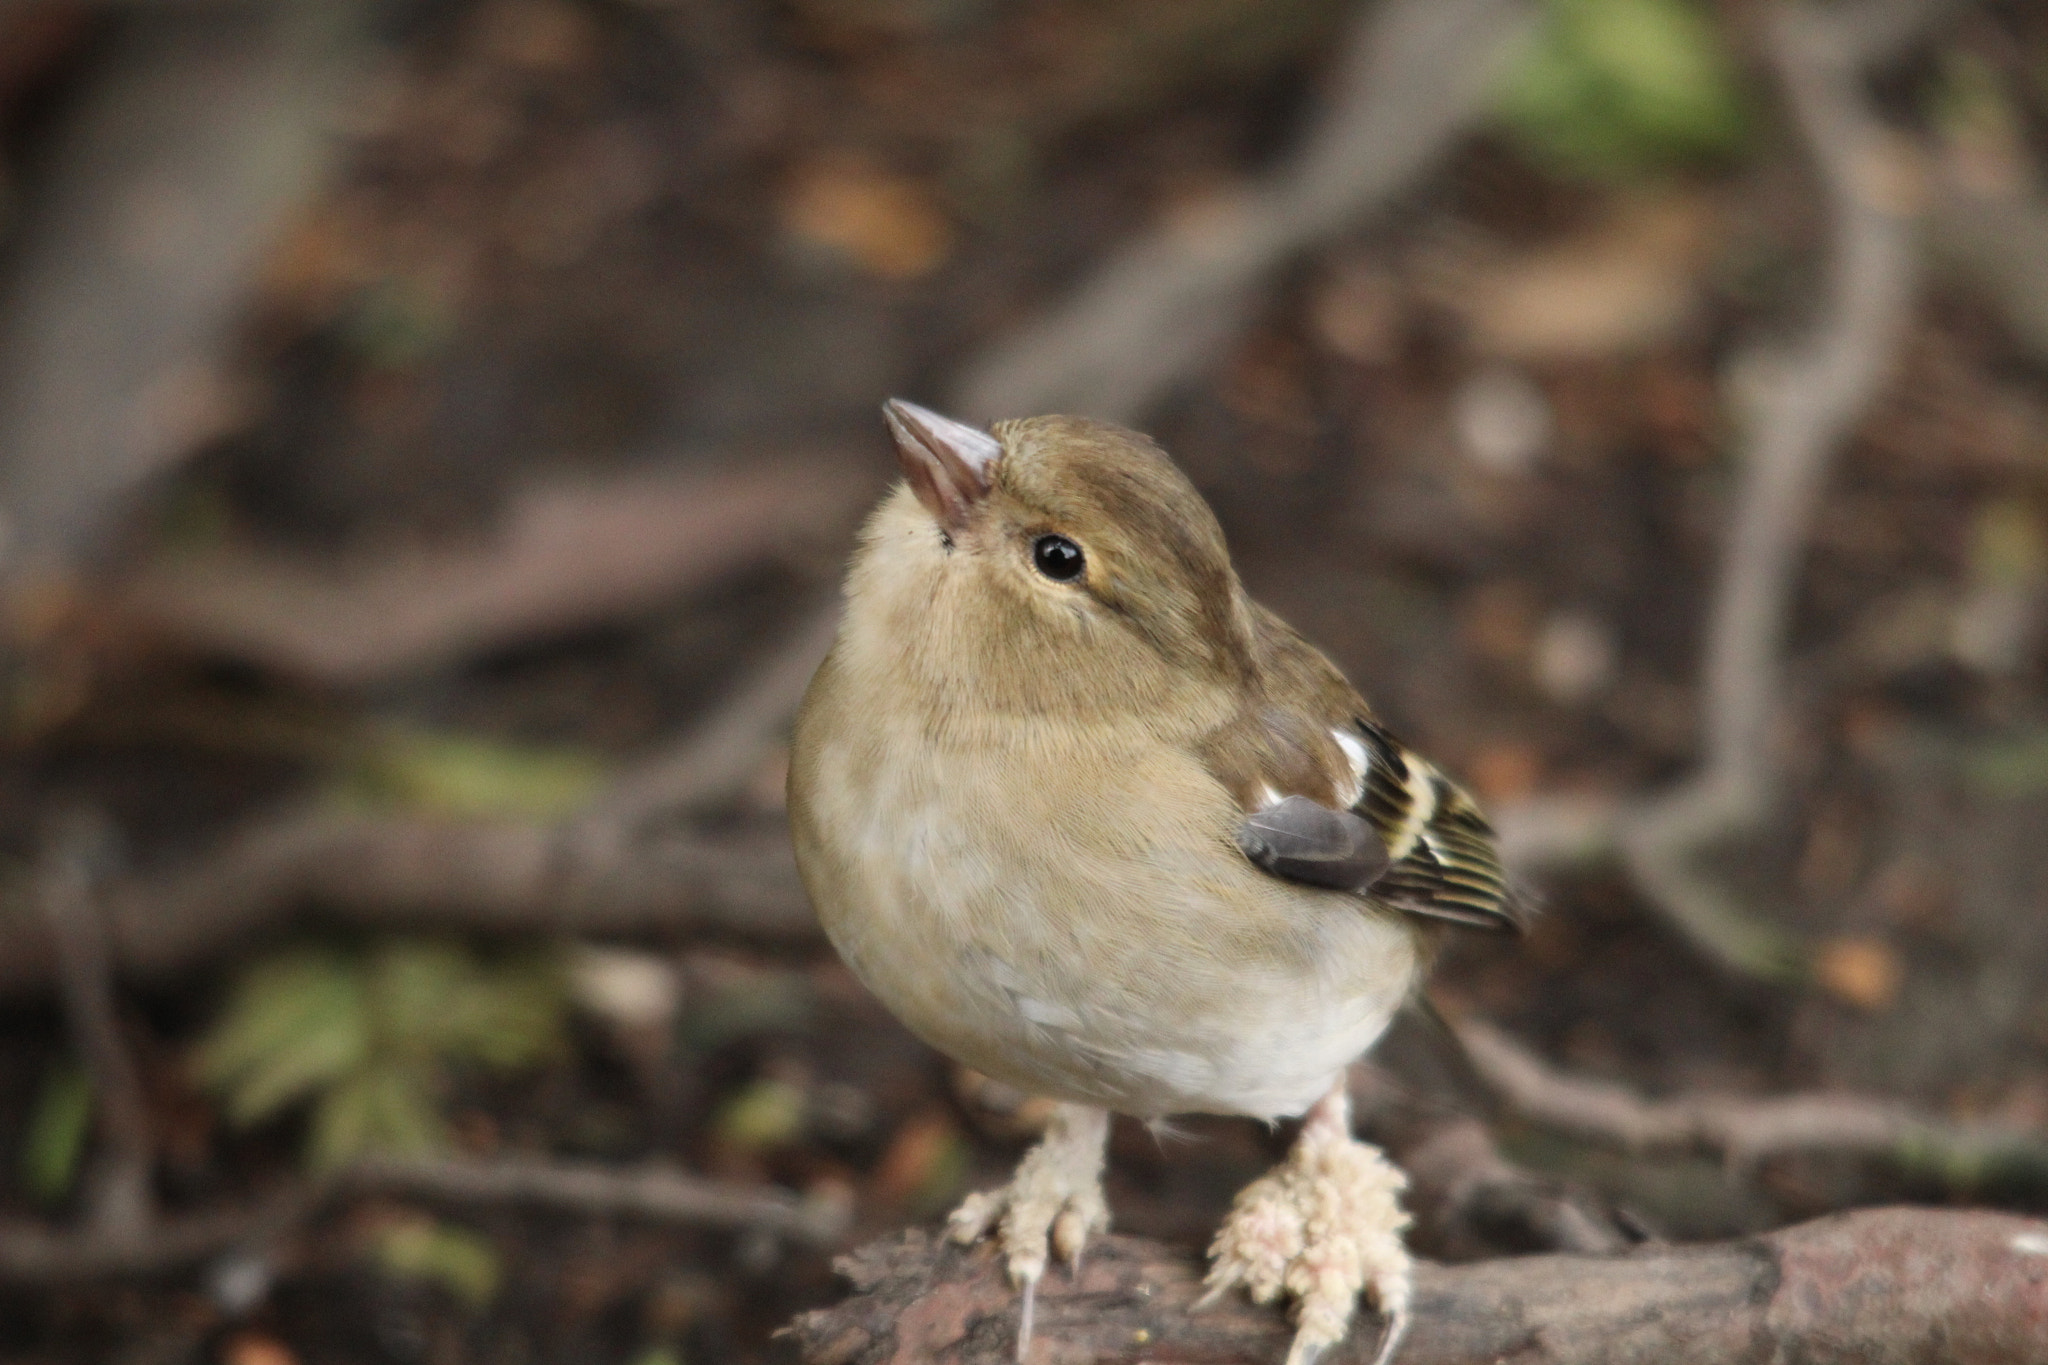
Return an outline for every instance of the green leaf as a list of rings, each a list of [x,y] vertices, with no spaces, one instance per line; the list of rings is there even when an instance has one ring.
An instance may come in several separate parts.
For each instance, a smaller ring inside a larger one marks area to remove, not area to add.
[[[785,1145],[801,1137],[809,1104],[803,1090],[784,1081],[765,1078],[750,1083],[720,1107],[713,1120],[713,1129],[723,1141],[741,1150],[758,1151]]]
[[[558,954],[547,953],[505,963],[470,981],[451,1003],[448,1043],[451,1054],[464,1055],[503,1071],[542,1061],[560,1049],[569,996],[564,968]]]
[[[21,1176],[29,1194],[48,1204],[61,1199],[71,1188],[91,1130],[93,1098],[89,1076],[75,1061],[67,1060],[49,1070],[32,1109],[21,1152]]]
[[[431,1079],[418,1068],[393,1063],[352,1076],[327,1091],[316,1105],[308,1137],[307,1163],[317,1174],[333,1171],[362,1156],[377,1153],[399,1156],[421,1156],[446,1148],[446,1130],[433,1097]]]
[[[370,977],[372,1002],[382,1048],[395,1052],[420,1052],[446,1058],[476,1060],[500,1069],[511,1069],[540,1060],[558,1048],[568,1001],[564,974],[556,953],[535,953],[487,967],[462,947],[434,941],[402,941],[382,947],[373,958]]]
[[[586,806],[607,778],[607,764],[596,755],[574,749],[521,746],[474,736],[392,727],[382,731],[359,760],[345,787],[348,795],[368,804],[456,816],[552,819],[572,814]]]
[[[1999,68],[1970,50],[1958,47],[1943,55],[1937,74],[1927,88],[1924,105],[1927,116],[1946,141],[1966,149],[2009,155],[2019,151],[2025,137],[2020,103]]]
[[[354,964],[340,954],[310,950],[260,961],[243,977],[224,1014],[200,1045],[196,1061],[201,1080],[224,1093],[229,1117],[237,1123],[255,1122],[359,1068],[371,1048],[360,974]]]
[[[2029,588],[2048,578],[2048,534],[2032,505],[2025,500],[2009,498],[1991,501],[1977,510],[1971,530],[1968,563],[1971,577],[1980,583]]]
[[[378,1051],[435,1055],[445,1050],[449,1038],[460,1031],[460,1000],[476,976],[475,961],[463,947],[445,941],[404,939],[384,942],[371,953],[366,971],[366,996]]]
[[[1691,163],[1726,159],[1742,149],[1752,122],[1734,63],[1710,12],[1688,0],[1548,0],[1543,22],[1500,88],[1496,108],[1508,132],[1534,159],[1560,174],[1599,180],[1614,180]]]
[[[423,1219],[398,1225],[387,1231],[378,1243],[376,1256],[381,1268],[395,1277],[424,1281],[442,1287],[473,1309],[484,1309],[496,1295],[501,1277],[499,1255],[491,1242],[474,1232]]]
[[[2048,727],[2038,727],[1970,745],[1963,753],[1963,770],[1965,781],[1978,792],[1993,799],[2016,800],[2029,798],[2048,790]]]
[[[958,1131],[948,1127],[930,1158],[922,1178],[905,1199],[906,1210],[914,1217],[922,1218],[941,1213],[956,1203],[964,1190],[972,1168],[972,1152]]]
[[[424,362],[445,346],[455,327],[449,311],[429,291],[406,279],[391,276],[362,290],[350,303],[342,319],[341,333],[345,344],[364,359],[386,368],[404,368]]]
[[[368,1152],[421,1153],[443,1148],[447,1137],[436,1098],[448,1064],[465,1060],[504,1070],[541,1060],[561,1047],[568,995],[558,952],[531,952],[491,965],[457,942],[395,938],[362,953],[304,949],[261,960],[244,974],[221,1017],[196,1049],[196,1071],[220,1095],[229,1118],[239,1124],[261,1120],[299,1100],[314,1099],[307,1139],[308,1161],[324,1171]]]

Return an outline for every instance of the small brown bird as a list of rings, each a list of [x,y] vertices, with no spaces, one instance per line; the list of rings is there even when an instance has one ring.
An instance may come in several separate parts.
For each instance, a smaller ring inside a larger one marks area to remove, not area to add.
[[[1351,1134],[1344,1069],[1379,1037],[1414,987],[1426,951],[1417,918],[1496,928],[1515,924],[1489,827],[1467,794],[1387,734],[1337,668],[1241,590],[1214,515],[1180,470],[1146,437],[1101,422],[1056,416],[1001,423],[990,434],[900,400],[884,405],[905,479],[870,517],[851,565],[839,639],[812,682],[796,725],[788,793],[798,863],[825,930],[857,976],[914,1031],[957,1061],[1059,1103],[1046,1135],[1004,1189],[971,1195],[950,1220],[961,1241],[994,1232],[1023,1295],[1018,1357],[1028,1348],[1036,1286],[1051,1253],[1072,1262],[1109,1221],[1100,1182],[1110,1112],[1150,1119],[1191,1112],[1306,1120],[1285,1163],[1243,1191],[1211,1248],[1210,1297],[1242,1284],[1258,1301],[1293,1297],[1298,1322],[1289,1365],[1305,1365],[1345,1335],[1361,1288],[1388,1318],[1379,1359],[1390,1358],[1405,1327],[1410,1283],[1398,1170]]]

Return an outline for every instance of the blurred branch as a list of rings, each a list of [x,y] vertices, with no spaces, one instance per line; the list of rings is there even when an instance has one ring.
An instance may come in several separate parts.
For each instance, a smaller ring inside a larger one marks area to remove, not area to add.
[[[952,402],[965,415],[986,419],[1060,410],[1128,422],[1212,357],[1240,325],[1269,274],[1299,252],[1353,225],[1407,187],[1484,114],[1498,66],[1534,19],[1529,0],[1387,0],[1364,10],[1338,71],[1335,93],[1292,157],[1262,182],[1169,223],[1120,251],[1054,311],[996,343],[958,378]]]
[[[760,1231],[817,1246],[829,1246],[844,1234],[849,1210],[835,1202],[801,1198],[781,1188],[714,1181],[664,1167],[610,1168],[585,1163],[527,1159],[368,1159],[317,1185],[291,1187],[249,1207],[165,1219],[134,1237],[117,1237],[100,1228],[65,1234],[16,1223],[0,1222],[0,1283],[64,1283],[118,1276],[176,1272],[235,1248],[272,1242],[306,1223],[335,1200],[374,1194],[420,1197],[456,1204],[517,1204],[594,1217],[629,1217],[677,1225]]]
[[[0,1222],[0,1283],[49,1284],[76,1282],[118,1276],[161,1274],[185,1269],[235,1247],[263,1243],[286,1233],[313,1212],[317,1204],[307,1191],[296,1188],[253,1206],[161,1219],[138,1238],[115,1238],[91,1228],[78,1232],[58,1232],[16,1222]]]
[[[411,1195],[467,1204],[521,1204],[592,1216],[623,1216],[705,1227],[757,1230],[816,1246],[830,1246],[844,1236],[851,1210],[836,1202],[800,1198],[778,1187],[741,1185],[705,1179],[664,1167],[610,1168],[589,1163],[516,1158],[488,1159],[376,1159],[352,1166],[339,1181],[347,1191]]]
[[[1936,1359],[1981,1365],[2037,1359],[2043,1326],[2048,1224],[2003,1214],[1898,1208],[1846,1213],[1741,1241],[1689,1247],[1645,1247],[1625,1256],[1535,1255],[1452,1267],[1418,1265],[1413,1326],[1399,1353],[1406,1365],[1716,1365],[1744,1359],[1899,1365]],[[1280,1311],[1232,1297],[1201,1314],[1189,1311],[1201,1291],[1199,1271],[1181,1251],[1150,1241],[1115,1235],[1091,1244],[1077,1276],[1049,1275],[1038,1292],[1035,1357],[1070,1364],[1195,1359],[1211,1365],[1264,1365],[1285,1355],[1290,1329]],[[851,1365],[857,1361],[945,1360],[960,1365],[1010,1365],[1018,1298],[989,1248],[964,1249],[915,1231],[865,1246],[838,1263],[856,1292],[834,1307],[803,1314],[787,1329],[808,1365]],[[1360,1329],[1322,1359],[1325,1365],[1355,1365],[1370,1358],[1375,1334]]]
[[[1351,1069],[1351,1091],[1361,1135],[1381,1146],[1410,1179],[1404,1202],[1415,1218],[1408,1237],[1423,1254],[1460,1260],[1543,1250],[1605,1255],[1623,1251],[1639,1240],[1595,1201],[1505,1159],[1484,1122],[1401,1084],[1379,1066],[1360,1062]]]
[[[331,157],[331,125],[365,66],[371,41],[367,0],[295,0],[278,4],[136,6],[53,136],[50,179],[28,207],[0,303],[0,585],[0,593],[68,572],[138,486],[208,431],[222,402],[212,356],[283,216],[325,172]]]
[[[90,816],[59,821],[47,835],[35,891],[54,957],[70,1035],[89,1078],[104,1148],[87,1175],[86,1220],[91,1232],[114,1243],[141,1241],[154,1221],[154,1145],[152,1125],[139,1073],[123,1037],[114,999],[113,976],[92,867],[106,834]]]
[[[1767,376],[1749,419],[1734,513],[1707,633],[1703,682],[1705,762],[1691,779],[1622,819],[1618,829],[1623,857],[1638,884],[1693,940],[1727,965],[1764,974],[1792,967],[1796,950],[1786,934],[1750,919],[1729,895],[1697,872],[1692,861],[1707,844],[1758,823],[1776,802],[1781,774],[1772,733],[1780,707],[1783,640],[1808,524],[1832,463],[1896,358],[1920,278],[1911,213],[1913,164],[1879,119],[1862,87],[1863,66],[1877,51],[1871,32],[1907,35],[1916,30],[1891,16],[1895,0],[1879,0],[1869,13],[1800,4],[1770,11],[1768,54],[1823,188],[1830,222],[1827,284],[1821,317],[1805,341]]]
[[[816,606],[735,685],[727,702],[672,745],[624,774],[583,813],[557,822],[365,815],[316,801],[257,819],[211,850],[168,870],[128,877],[105,887],[106,960],[119,973],[151,977],[174,972],[271,931],[309,907],[340,923],[553,934],[725,934],[784,943],[813,941],[818,932],[781,823],[727,827],[714,834],[678,826],[695,808],[730,800],[769,757],[836,627],[837,600]],[[56,966],[46,939],[32,924],[0,914],[0,997],[47,985]]]
[[[649,820],[732,799],[758,771],[766,754],[787,730],[812,677],[836,638],[841,611],[836,591],[828,600],[809,607],[783,641],[746,669],[728,689],[728,701],[666,750],[640,763],[597,803],[594,817],[623,830],[637,830]]]
[[[239,545],[160,557],[137,570],[123,587],[124,605],[156,630],[322,684],[353,687],[452,662],[537,636],[568,631],[688,592],[810,541],[839,540],[873,491],[857,460],[829,458],[754,459],[731,469],[636,471],[602,480],[556,480],[519,491],[488,537],[404,553],[381,546],[352,560],[311,562]]]
[[[809,940],[817,931],[780,827],[710,836],[686,832],[631,838],[599,838],[582,826],[349,815],[318,805],[258,821],[216,849],[164,874],[126,878],[106,887],[109,957],[126,976],[161,976],[242,946],[310,907],[341,923],[523,933],[724,933],[771,940]],[[0,995],[45,985],[53,966],[40,935],[16,919],[0,918]]]
[[[1516,874],[1611,860],[1615,855],[1615,827],[1619,802],[1604,796],[1540,795],[1505,802],[1487,812],[1498,834],[1503,859]]]
[[[1746,973],[1778,974],[1798,968],[1799,948],[1787,933],[1755,919],[1694,864],[1707,846],[1755,826],[1775,805],[1782,777],[1772,733],[1781,707],[1784,636],[1808,524],[1831,465],[1897,357],[1921,275],[1914,237],[1918,166],[1900,140],[1886,129],[1862,88],[1864,69],[1913,38],[1947,5],[1941,0],[1868,0],[1855,6],[1787,5],[1768,11],[1766,52],[1820,181],[1829,221],[1827,280],[1819,318],[1791,353],[1750,364],[1759,381],[1739,459],[1739,483],[1702,657],[1703,762],[1691,779],[1645,803],[1559,811],[1537,806],[1504,813],[1508,851],[1524,866],[1584,857],[1608,846],[1618,851],[1644,895],[1715,960]]]
[[[1748,1167],[1772,1157],[1798,1152],[1875,1156],[1979,1173],[1994,1160],[2021,1160],[2048,1172],[2048,1137],[2015,1129],[1945,1122],[1890,1101],[1849,1094],[1816,1094],[1770,1097],[1699,1095],[1652,1101],[1620,1084],[1562,1073],[1500,1031],[1475,1019],[1454,1025],[1477,1070],[1513,1110],[1531,1122],[1631,1151],[1703,1151],[1716,1154],[1732,1167]]]

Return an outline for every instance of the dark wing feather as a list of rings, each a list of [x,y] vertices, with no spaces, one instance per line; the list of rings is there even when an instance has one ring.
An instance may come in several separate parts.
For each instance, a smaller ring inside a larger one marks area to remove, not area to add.
[[[1355,721],[1356,732],[1365,740],[1368,759],[1362,794],[1352,809],[1376,829],[1391,859],[1387,871],[1370,887],[1372,897],[1409,913],[1489,929],[1524,928],[1525,909],[1509,891],[1498,855],[1495,833],[1471,798],[1429,763],[1400,744],[1379,724],[1362,718]]]
[[[1270,612],[1248,602],[1259,704],[1206,738],[1201,752],[1209,768],[1246,810],[1237,839],[1248,860],[1274,876],[1354,892],[1406,913],[1485,928],[1521,928],[1527,908],[1506,889],[1494,833],[1469,796],[1371,720],[1358,696],[1329,660]]]
[[[1334,889],[1365,892],[1389,869],[1389,858],[1383,842],[1372,826],[1352,811],[1335,809],[1298,794],[1246,816],[1236,835],[1238,845],[1252,863],[1275,876]]]

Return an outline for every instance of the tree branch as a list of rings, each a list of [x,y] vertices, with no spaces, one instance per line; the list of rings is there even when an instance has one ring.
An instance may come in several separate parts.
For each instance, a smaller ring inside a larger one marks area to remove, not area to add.
[[[1352,1066],[1350,1087],[1360,1135],[1382,1147],[1410,1179],[1404,1200],[1414,1219],[1408,1238],[1421,1254],[1458,1261],[1547,1250],[1610,1255],[1643,1240],[1599,1202],[1559,1181],[1518,1166],[1503,1156],[1485,1122],[1401,1083],[1376,1064],[1363,1062]]]
[[[1241,324],[1259,285],[1286,260],[1380,208],[1441,157],[1482,114],[1500,62],[1534,17],[1527,0],[1392,0],[1363,8],[1331,102],[1293,155],[1267,179],[1138,239],[1107,260],[1067,301],[992,346],[959,377],[953,403],[963,415],[987,419],[1058,410],[1129,422],[1138,419],[1153,400],[1208,361]]]
[[[416,1158],[369,1160],[351,1167],[338,1182],[347,1191],[404,1194],[463,1204],[521,1204],[592,1216],[621,1216],[715,1228],[756,1229],[814,1246],[832,1246],[845,1234],[851,1208],[836,1201],[803,1198],[771,1186],[746,1186],[711,1180],[666,1167],[612,1168],[592,1163],[523,1158],[494,1159]]]
[[[1788,934],[1756,920],[1693,864],[1707,845],[1754,826],[1779,798],[1781,774],[1772,732],[1781,711],[1783,646],[1807,525],[1830,468],[1893,362],[1911,314],[1920,274],[1915,232],[1915,164],[1873,109],[1860,83],[1867,65],[1897,52],[1946,7],[1944,0],[1867,0],[1854,6],[1786,5],[1768,14],[1766,53],[1821,184],[1829,216],[1827,280],[1821,313],[1805,339],[1788,355],[1748,367],[1761,376],[1738,461],[1739,483],[1703,651],[1701,694],[1704,755],[1693,777],[1646,802],[1550,809],[1541,803],[1503,812],[1504,846],[1522,868],[1617,851],[1644,895],[1716,961],[1749,974],[1780,975],[1797,968],[1801,950]]]
[[[637,764],[595,805],[594,818],[632,831],[651,820],[729,801],[742,789],[789,726],[812,677],[835,639],[841,612],[836,590],[828,600],[811,605],[781,642],[752,664],[727,688],[727,702],[666,749]]]
[[[517,642],[562,633],[684,595],[745,567],[789,554],[807,542],[839,542],[873,488],[860,462],[838,454],[759,456],[734,467],[673,466],[627,470],[601,478],[559,476],[516,487],[487,533],[426,547],[371,546],[355,553],[314,559],[232,542],[199,551],[160,553],[132,568],[114,588],[119,605],[151,630],[328,687],[361,687],[448,664]]]
[[[124,879],[106,888],[108,954],[118,972],[135,977],[167,976],[272,929],[310,906],[333,922],[375,926],[474,930],[497,933],[726,934],[769,941],[809,942],[817,933],[782,829],[764,824],[711,837],[690,831],[623,840],[594,838],[574,825],[355,816],[314,805],[263,820],[190,863],[162,874]],[[53,965],[47,941],[30,921],[0,915],[0,997],[47,987]]]
[[[2048,1335],[2048,1223],[1995,1213],[1893,1208],[1840,1214],[1752,1239],[1694,1247],[1646,1247],[1620,1257],[1550,1255],[1417,1269],[1414,1323],[1397,1359],[1403,1365],[1725,1365],[1737,1361],[1803,1361],[1815,1365],[1913,1365],[1934,1359],[1961,1365],[2016,1365],[2037,1360]],[[1037,1295],[1035,1360],[1070,1365],[1172,1360],[1217,1365],[1269,1365],[1283,1358],[1291,1331],[1280,1313],[1236,1297],[1200,1314],[1189,1311],[1201,1288],[1199,1268],[1186,1253],[1138,1238],[1112,1237],[1090,1247],[1077,1279],[1049,1273]],[[787,1329],[808,1365],[878,1365],[882,1362],[943,1361],[951,1365],[1008,1365],[1014,1355],[1018,1300],[991,1248],[961,1249],[915,1230],[865,1247],[840,1262],[856,1293],[838,1306],[803,1315]],[[1324,1359],[1327,1365],[1358,1365],[1371,1357],[1374,1333],[1361,1329]]]
[[[117,1243],[140,1241],[154,1220],[154,1140],[151,1120],[138,1069],[121,1033],[105,931],[94,881],[94,866],[107,834],[95,817],[82,813],[55,822],[46,837],[36,891],[64,1003],[69,1034],[89,1078],[103,1148],[87,1174],[87,1221],[93,1232]]]
[[[256,820],[210,851],[166,872],[128,878],[104,888],[105,956],[116,972],[166,975],[243,941],[309,906],[340,922],[510,933],[722,933],[783,943],[814,941],[817,930],[783,829],[766,823],[709,835],[677,824],[695,808],[729,802],[774,748],[837,627],[837,600],[817,605],[732,686],[728,701],[664,749],[622,775],[585,813],[557,823],[350,814],[317,801]],[[48,939],[33,924],[0,914],[0,997],[47,985],[55,964]]]
[[[0,1283],[23,1284],[75,1283],[111,1277],[160,1274],[180,1271],[238,1246],[257,1245],[283,1235],[313,1213],[317,1203],[306,1190],[295,1188],[251,1206],[162,1218],[138,1237],[114,1237],[91,1227],[70,1233],[12,1221],[0,1223]]]
[[[1852,1094],[1811,1094],[1769,1097],[1694,1095],[1653,1102],[1614,1082],[1571,1076],[1557,1070],[1499,1030],[1473,1019],[1454,1025],[1477,1070],[1513,1110],[1532,1122],[1635,1152],[1655,1150],[1706,1151],[1720,1156],[1732,1167],[1745,1168],[1774,1156],[1803,1151],[1872,1156],[1978,1171],[1994,1160],[2019,1161],[2048,1173],[2048,1139],[2016,1128],[1946,1122],[1892,1101]]]
[[[679,1225],[760,1231],[813,1246],[830,1246],[844,1235],[851,1210],[831,1199],[802,1197],[777,1187],[737,1185],[658,1166],[612,1167],[539,1158],[366,1159],[317,1184],[295,1184],[250,1206],[165,1218],[138,1236],[116,1236],[96,1227],[68,1233],[14,1222],[0,1222],[0,1283],[55,1283],[175,1272],[240,1246],[258,1245],[285,1236],[339,1200],[379,1193],[464,1205],[521,1205],[592,1217],[623,1217]]]
[[[1895,138],[1886,131],[1860,87],[1863,46],[1846,41],[1854,26],[1807,3],[1772,12],[1768,51],[1797,127],[1809,147],[1830,211],[1829,275],[1823,316],[1810,337],[1777,368],[1755,403],[1723,566],[1708,627],[1703,682],[1705,762],[1691,779],[1620,822],[1621,854],[1638,883],[1696,943],[1730,966],[1754,973],[1777,973],[1791,966],[1796,950],[1785,934],[1749,918],[1724,891],[1697,875],[1691,862],[1707,843],[1755,824],[1777,799],[1781,776],[1771,733],[1780,705],[1783,640],[1808,523],[1829,468],[1896,356],[1920,278],[1907,195],[1897,183],[1911,173]]]

